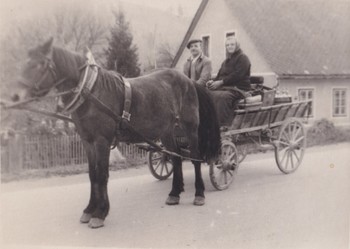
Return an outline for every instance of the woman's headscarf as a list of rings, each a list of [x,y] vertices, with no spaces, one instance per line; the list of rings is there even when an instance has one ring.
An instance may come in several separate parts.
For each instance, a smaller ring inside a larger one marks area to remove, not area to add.
[[[234,52],[232,54],[233,54],[239,50],[240,50],[240,44],[235,36],[229,36],[227,37],[226,38],[226,42],[227,41],[231,39],[235,40],[236,44],[236,46]],[[230,52],[229,54],[226,50],[226,57],[229,57],[230,56]],[[225,41],[225,46],[226,44],[226,43]]]

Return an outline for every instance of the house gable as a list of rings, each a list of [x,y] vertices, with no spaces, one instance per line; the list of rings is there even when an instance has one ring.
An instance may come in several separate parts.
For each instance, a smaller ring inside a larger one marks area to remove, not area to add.
[[[271,72],[271,69],[264,58],[261,55],[247,33],[244,28],[240,23],[238,19],[232,16],[230,9],[229,9],[225,0],[216,0],[207,2],[206,8],[201,10],[201,12],[196,14],[195,18],[199,18],[196,22],[196,26],[188,31],[183,42],[184,48],[180,48],[174,61],[173,66],[180,69],[190,55],[189,51],[185,47],[189,39],[194,38],[203,38],[203,36],[209,36],[210,42],[209,49],[210,51],[209,56],[212,61],[213,73],[216,74],[226,56],[225,47],[224,42],[225,44],[226,33],[234,33],[240,42],[242,50],[247,54],[251,61],[252,65],[252,72]]]

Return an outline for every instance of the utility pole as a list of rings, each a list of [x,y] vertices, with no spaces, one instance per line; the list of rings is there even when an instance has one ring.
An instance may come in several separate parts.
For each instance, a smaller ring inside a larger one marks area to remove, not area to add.
[[[154,29],[154,33],[153,46],[154,62],[154,68],[157,69],[157,57],[156,46],[156,42],[157,28],[157,24],[155,24]]]

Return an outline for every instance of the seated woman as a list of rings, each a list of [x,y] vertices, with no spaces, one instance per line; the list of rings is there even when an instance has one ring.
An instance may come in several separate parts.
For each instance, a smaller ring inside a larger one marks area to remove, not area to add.
[[[236,107],[240,99],[244,98],[242,92],[250,90],[250,72],[251,64],[249,59],[240,48],[239,44],[234,36],[228,36],[225,43],[227,57],[223,63],[215,79],[207,82],[206,85],[208,89],[212,90],[212,93],[214,101],[218,114],[220,125],[230,125],[233,118],[232,112]]]

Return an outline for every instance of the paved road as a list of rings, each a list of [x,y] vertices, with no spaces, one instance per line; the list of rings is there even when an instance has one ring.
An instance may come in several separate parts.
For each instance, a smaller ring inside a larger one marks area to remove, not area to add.
[[[192,166],[188,165],[184,175],[185,179],[185,191],[178,206],[165,206],[164,202],[170,189],[171,180],[158,181],[153,178],[146,168],[126,170],[112,173],[109,188],[111,210],[104,228],[93,230],[78,222],[81,212],[88,200],[89,185],[86,175],[2,184],[1,206],[2,240],[0,248],[20,247],[25,248],[93,247],[138,248],[269,248],[349,248],[350,175],[350,143],[308,149],[302,166],[294,174],[284,175],[279,172],[273,159],[273,154],[269,153],[249,156],[242,164],[236,181],[227,191],[215,191],[211,185],[208,175],[208,167],[204,168],[206,187],[206,206],[198,207],[192,205],[194,191]]]

